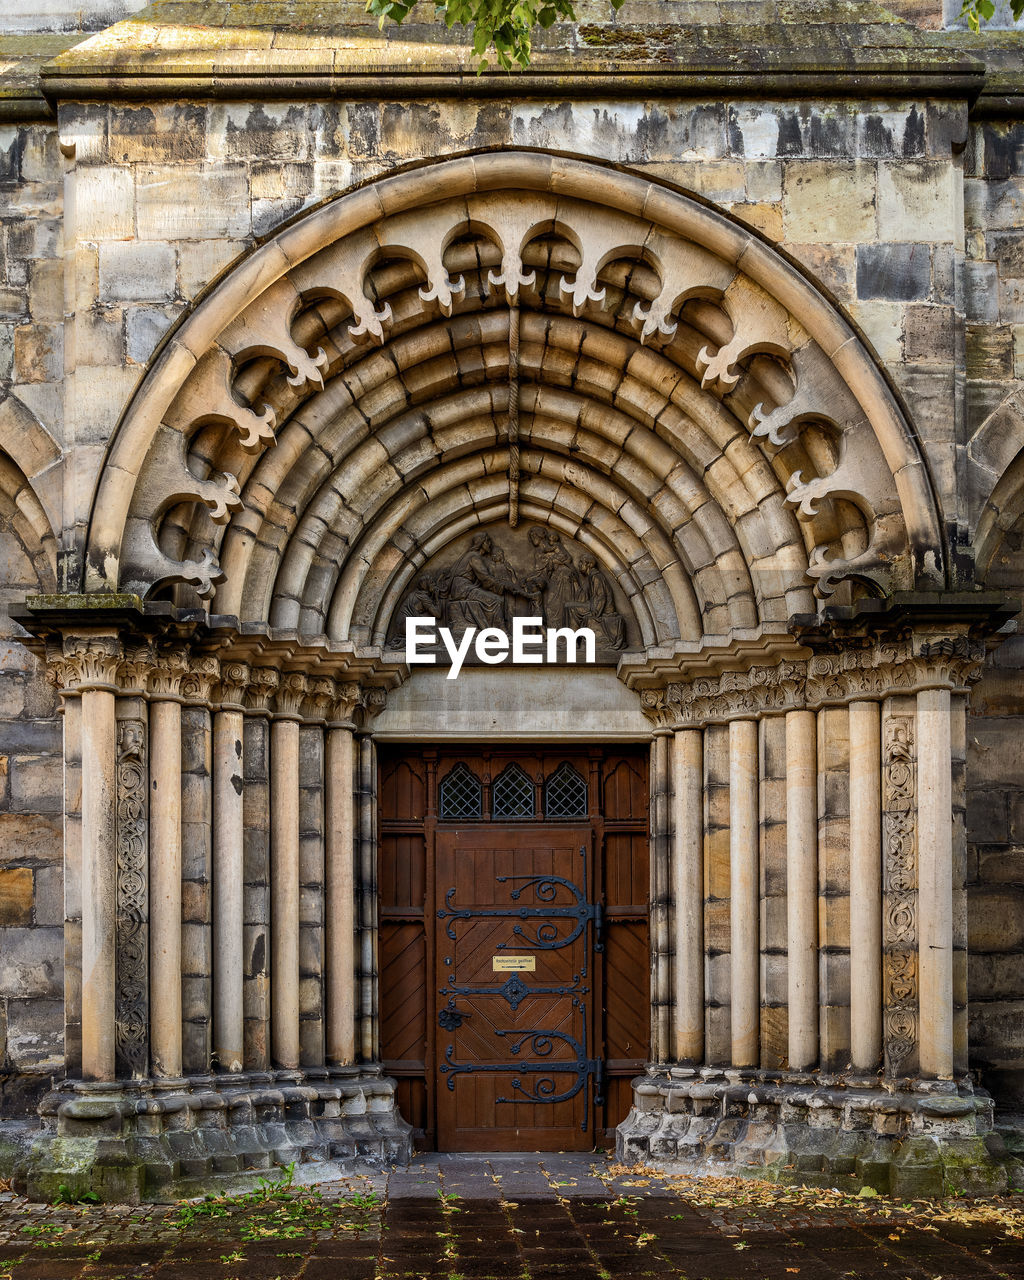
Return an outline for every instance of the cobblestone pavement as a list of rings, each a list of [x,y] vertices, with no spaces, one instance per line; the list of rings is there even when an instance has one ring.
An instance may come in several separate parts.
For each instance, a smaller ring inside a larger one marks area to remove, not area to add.
[[[0,1280],[274,1280],[425,1280],[436,1277],[446,1280],[639,1280],[643,1277],[674,1277],[685,1280],[822,1280],[885,1276],[886,1280],[981,1280],[1024,1277],[1024,1194],[989,1202],[905,1203],[778,1188],[730,1179],[672,1178],[644,1169],[625,1169],[601,1155],[422,1155],[408,1168],[333,1182],[169,1206],[33,1206],[9,1193],[0,1194]]]

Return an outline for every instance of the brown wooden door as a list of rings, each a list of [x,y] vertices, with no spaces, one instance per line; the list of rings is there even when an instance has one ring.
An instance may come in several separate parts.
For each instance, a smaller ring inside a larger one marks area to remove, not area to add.
[[[381,744],[379,895],[380,1037],[385,1071],[397,1078],[399,1105],[420,1147],[447,1149],[587,1149],[610,1142],[632,1103],[631,1080],[642,1071],[649,1052],[648,805],[646,746],[414,746]],[[496,972],[493,957],[534,956],[534,970]],[[565,909],[581,911],[588,925],[567,942],[568,920]],[[513,908],[525,916],[483,915]],[[514,979],[530,992],[517,1000]],[[548,1043],[533,1037],[551,1031]]]
[[[438,833],[435,951],[440,996],[437,1019],[437,1143],[439,1151],[592,1149],[595,1096],[600,1099],[601,1067],[594,1054],[594,951],[598,922],[592,896],[592,832],[588,827],[468,828]]]

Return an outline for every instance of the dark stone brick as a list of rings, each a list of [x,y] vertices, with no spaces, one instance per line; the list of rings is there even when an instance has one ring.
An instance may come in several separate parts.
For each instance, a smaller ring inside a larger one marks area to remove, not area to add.
[[[931,283],[931,264],[928,246],[914,243],[860,244],[857,249],[857,294],[862,299],[880,298],[890,300],[922,300],[928,297]]]
[[[986,124],[984,138],[984,176],[994,179],[1004,179],[1024,172],[1024,125],[1004,123]]]
[[[989,259],[995,261],[1001,278],[1024,278],[1024,233],[1017,229],[1013,230],[990,232],[986,235],[986,252]]]
[[[907,309],[905,328],[905,347],[906,359],[916,361],[948,360],[953,358],[955,349],[954,314],[950,307],[928,306],[912,306]]]

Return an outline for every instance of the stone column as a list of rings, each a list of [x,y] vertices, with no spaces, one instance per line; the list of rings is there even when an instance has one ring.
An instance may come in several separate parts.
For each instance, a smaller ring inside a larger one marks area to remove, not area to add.
[[[355,808],[356,762],[353,715],[359,699],[359,687],[353,684],[340,685],[334,715],[327,732],[325,776],[326,798],[326,948],[325,965],[326,1009],[326,1051],[328,1064],[347,1065],[356,1061],[356,1025],[355,944],[356,928],[354,860],[356,836]]]
[[[300,1035],[301,1063],[302,1067],[324,1067],[326,1059],[325,967],[324,959],[326,912],[326,760],[325,723],[336,702],[335,680],[322,676],[309,677],[304,721],[300,728]]]
[[[64,637],[64,654],[69,677],[79,688],[81,709],[82,795],[81,854],[82,886],[82,1074],[86,1080],[113,1080],[115,1071],[116,784],[116,725],[115,700],[121,645],[118,636],[110,634]]]
[[[244,951],[244,839],[243,772],[244,692],[249,680],[250,668],[244,663],[225,663],[222,667],[218,707],[213,718],[213,1052],[219,1067],[226,1072],[242,1071],[244,1059],[243,957]]]
[[[751,1067],[759,1064],[760,972],[759,931],[758,722],[743,718],[731,722],[729,728],[730,774],[730,905],[731,991],[731,1060],[734,1067]]]
[[[850,946],[851,1062],[856,1071],[875,1072],[882,1058],[882,864],[880,707],[874,702],[859,700],[849,704],[850,771]]]
[[[672,732],[666,728],[658,728],[652,741],[650,758],[651,886],[650,920],[652,965],[652,995],[651,1060],[657,1062],[663,1062],[670,1051],[669,1034],[670,995],[669,942],[669,899],[670,801]]]
[[[672,747],[672,827],[674,834],[672,893],[674,901],[675,1012],[673,1055],[676,1061],[701,1063],[704,1056],[704,948],[703,925],[704,899],[703,846],[704,834],[703,807],[703,735],[698,728],[675,732]]]
[[[181,712],[180,683],[185,667],[184,654],[177,650],[159,652],[149,681],[150,847],[150,1070],[155,1077],[180,1077],[182,1066],[182,979],[181,975],[182,891],[181,866]]]
[[[295,1070],[300,1064],[299,1007],[299,744],[300,706],[306,690],[305,677],[298,673],[283,675],[276,699],[276,714],[271,727],[271,1035],[272,1060],[275,1066]]]
[[[814,711],[796,710],[786,714],[786,810],[787,832],[786,860],[788,957],[788,1063],[791,1070],[805,1070],[815,1065],[818,1058],[818,972],[817,724]]]
[[[951,698],[948,687],[920,690],[917,699],[918,771],[918,856],[920,1067],[924,1075],[948,1080],[953,1076],[953,842],[952,807]]]
[[[243,948],[244,1066],[246,1070],[267,1071],[271,1063],[270,1010],[271,1004],[270,962],[271,940],[271,831],[270,706],[280,682],[279,671],[269,667],[253,667],[246,695],[246,710],[243,738],[243,820],[244,899]]]

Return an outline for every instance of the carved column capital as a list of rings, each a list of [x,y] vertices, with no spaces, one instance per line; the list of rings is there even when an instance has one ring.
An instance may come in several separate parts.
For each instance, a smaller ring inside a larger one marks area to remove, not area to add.
[[[221,707],[236,710],[244,710],[244,697],[252,679],[252,669],[247,663],[230,660],[220,662],[218,695]]]
[[[987,650],[984,641],[970,638],[967,634],[933,636],[919,639],[915,645],[919,683],[962,690],[967,688],[981,677]]]
[[[270,713],[270,702],[278,687],[280,680],[280,674],[276,668],[268,667],[252,667],[247,693],[248,710],[259,713]]]
[[[155,647],[151,640],[127,641],[124,646],[124,659],[120,668],[120,682],[125,693],[135,693],[140,696],[144,696],[147,690],[151,674],[156,658]]]
[[[278,717],[301,718],[300,708],[307,692],[307,678],[300,672],[287,672],[281,676],[275,699],[275,710]]]
[[[360,704],[362,709],[364,724],[375,718],[382,713],[386,705],[387,697],[387,690],[379,686],[369,686],[362,689]]]
[[[210,703],[212,691],[218,680],[220,669],[220,661],[212,655],[202,654],[191,658],[188,668],[182,678],[180,688],[181,695],[187,702],[204,705]]]
[[[184,646],[172,645],[157,649],[155,664],[150,671],[148,684],[150,696],[156,700],[179,699],[181,682],[188,667],[188,651]]]
[[[359,684],[355,682],[344,682],[338,681],[335,685],[335,698],[330,714],[332,722],[340,727],[355,728],[355,717],[360,705],[361,691]]]
[[[63,658],[61,672],[66,687],[73,687],[80,691],[94,688],[117,692],[119,669],[123,656],[123,647],[119,635],[83,635],[73,634],[63,636]]]
[[[328,718],[336,701],[337,695],[335,680],[325,676],[314,676],[307,679],[307,690],[304,705],[307,718],[317,721],[322,721]]]

